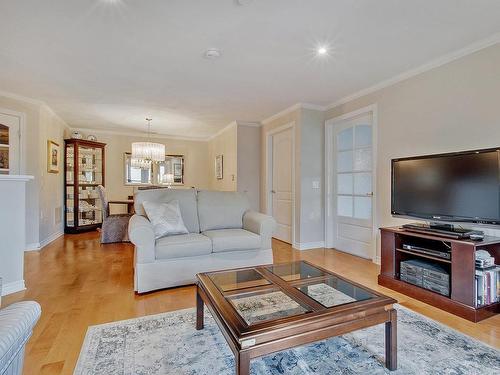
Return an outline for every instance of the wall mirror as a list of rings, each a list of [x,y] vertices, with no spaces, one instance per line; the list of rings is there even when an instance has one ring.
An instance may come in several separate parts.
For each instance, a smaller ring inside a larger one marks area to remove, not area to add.
[[[131,153],[124,153],[124,167],[125,171],[124,176],[124,181],[125,185],[145,186],[155,185],[168,186],[175,186],[184,185],[184,155],[166,155],[165,162],[155,163],[147,169],[136,168],[131,165]]]

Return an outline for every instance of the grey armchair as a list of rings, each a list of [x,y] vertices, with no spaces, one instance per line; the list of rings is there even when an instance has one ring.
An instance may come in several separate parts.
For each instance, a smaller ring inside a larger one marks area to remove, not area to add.
[[[101,231],[101,243],[106,244],[106,243],[127,242],[129,241],[128,234],[128,224],[132,214],[129,213],[125,214],[115,214],[111,215],[109,211],[109,202],[106,197],[105,188],[99,184],[98,189],[102,206],[103,219]],[[113,203],[118,203],[120,202],[113,201]],[[127,204],[127,202],[123,202],[123,204]]]
[[[41,309],[39,304],[33,301],[26,301],[13,304],[1,310],[0,311],[0,375],[18,375],[22,374],[24,358],[25,346],[31,335],[34,327],[39,319],[41,314]]]

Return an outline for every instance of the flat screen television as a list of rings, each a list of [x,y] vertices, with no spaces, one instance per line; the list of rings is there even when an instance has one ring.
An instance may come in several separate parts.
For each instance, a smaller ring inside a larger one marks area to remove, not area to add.
[[[434,221],[457,222],[467,222],[500,225],[500,148],[496,148],[444,154],[392,159],[392,185],[391,208],[392,214],[420,218]]]

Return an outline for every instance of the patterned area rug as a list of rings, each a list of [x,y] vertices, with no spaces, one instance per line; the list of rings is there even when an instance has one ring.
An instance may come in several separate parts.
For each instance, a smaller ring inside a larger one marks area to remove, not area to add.
[[[251,361],[251,375],[306,374],[419,374],[447,375],[470,374],[500,374],[500,352],[436,322],[400,306],[396,306],[398,310],[398,370],[391,373],[384,366],[384,334],[383,325],[357,331],[350,334],[291,349]],[[168,374],[183,375],[234,375],[234,360],[231,352],[209,312],[205,313],[205,328],[199,332],[195,330],[195,309],[188,309],[174,312],[89,327],[74,375],[163,375]]]

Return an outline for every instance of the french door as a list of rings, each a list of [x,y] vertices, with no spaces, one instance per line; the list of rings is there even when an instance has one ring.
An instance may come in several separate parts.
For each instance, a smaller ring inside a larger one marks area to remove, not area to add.
[[[339,120],[331,125],[326,137],[330,137],[327,149],[329,185],[327,189],[329,194],[327,213],[327,246],[362,257],[372,259],[374,255],[373,202],[373,187],[374,183],[373,162],[373,138],[372,133],[373,113],[367,113],[350,118]]]

